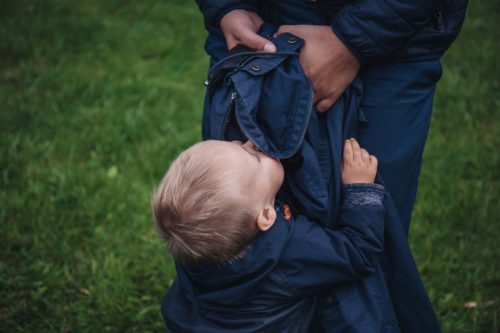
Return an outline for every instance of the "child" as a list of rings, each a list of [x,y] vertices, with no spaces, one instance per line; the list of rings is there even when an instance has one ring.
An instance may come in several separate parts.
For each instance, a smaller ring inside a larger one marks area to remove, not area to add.
[[[229,55],[212,66],[206,81],[207,95],[203,117],[203,139],[251,141],[265,153],[281,160],[285,170],[285,180],[279,192],[276,208],[278,212],[274,226],[253,239],[251,245],[225,265],[177,265],[178,278],[162,303],[162,312],[169,326],[176,331],[218,332],[230,329],[238,331],[292,331],[361,333],[376,332],[406,333],[439,332],[439,325],[420,277],[397,212],[389,193],[383,191],[384,221],[384,249],[380,260],[372,260],[377,246],[354,246],[352,240],[367,241],[371,238],[355,237],[348,222],[372,218],[363,207],[348,205],[364,196],[347,192],[365,191],[364,186],[354,185],[342,186],[341,168],[344,142],[346,138],[357,137],[359,126],[368,126],[360,105],[363,94],[361,82],[356,79],[327,113],[315,113],[313,106],[314,92],[299,63],[299,51],[304,40],[289,34],[282,34],[273,40],[278,50],[275,54],[245,52]],[[285,200],[295,215],[295,221],[284,223]],[[307,325],[314,311],[314,317],[309,328],[300,325],[303,319]],[[272,30],[270,26],[260,32],[266,37]],[[331,234],[332,230],[343,229],[344,233]],[[306,218],[316,223],[306,223]]]
[[[340,230],[327,229],[310,221],[303,215],[292,216],[288,206],[282,202],[278,191],[283,181],[284,173],[280,162],[262,153],[249,141],[244,144],[240,142],[206,141],[195,145],[184,152],[174,161],[161,183],[153,199],[153,212],[155,223],[167,242],[167,247],[175,259],[178,276],[163,303],[162,311],[168,327],[172,332],[218,332],[225,331],[250,332],[307,332],[318,300],[317,293],[336,284],[355,281],[371,274],[383,246],[384,209],[382,202],[384,191],[381,185],[373,184],[378,162],[352,139],[345,142],[342,164],[343,199],[339,222]]]

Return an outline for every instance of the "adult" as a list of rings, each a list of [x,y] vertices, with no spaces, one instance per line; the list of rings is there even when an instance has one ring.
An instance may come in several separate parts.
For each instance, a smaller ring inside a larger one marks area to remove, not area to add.
[[[327,112],[333,104],[357,75],[361,78],[364,88],[362,107],[368,122],[360,131],[360,143],[379,159],[379,170],[394,200],[406,233],[408,232],[412,208],[415,200],[424,147],[430,123],[435,86],[441,75],[440,58],[458,34],[464,19],[467,0],[282,0],[266,1],[196,0],[204,15],[205,25],[210,34],[205,47],[212,58],[212,63],[226,55],[227,51],[238,44],[242,44],[257,51],[274,52],[275,48],[271,41],[257,34],[262,24],[267,21],[279,28],[277,33],[290,32],[304,39],[305,44],[300,53],[300,61],[306,74],[312,82],[315,94],[314,101],[317,112]]]

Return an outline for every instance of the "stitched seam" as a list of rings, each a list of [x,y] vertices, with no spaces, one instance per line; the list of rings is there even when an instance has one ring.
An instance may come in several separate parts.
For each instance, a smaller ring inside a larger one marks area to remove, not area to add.
[[[394,13],[402,20],[408,25],[412,27],[414,29],[412,30],[417,30],[414,25],[410,23],[398,12],[391,6],[390,6],[386,0],[382,0],[383,4],[384,2],[386,6],[390,8],[393,12]]]
[[[339,17],[341,17],[347,15],[351,18],[350,19],[351,24],[353,23],[369,38],[379,51],[382,55],[385,55],[385,50],[379,46],[375,39],[371,36],[371,34],[360,26],[356,21],[352,19],[354,17],[348,12],[344,12],[339,15]],[[345,23],[343,21],[339,21],[342,26],[345,27]],[[366,57],[365,53],[364,55],[363,53],[363,57]],[[357,51],[360,52],[360,50]]]

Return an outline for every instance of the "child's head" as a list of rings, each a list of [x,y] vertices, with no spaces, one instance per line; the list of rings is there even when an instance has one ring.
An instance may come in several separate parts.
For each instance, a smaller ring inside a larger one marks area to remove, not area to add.
[[[205,141],[194,145],[180,154],[170,167],[155,193],[152,203],[152,207],[155,224],[167,243],[167,248],[174,258],[188,265],[203,263],[223,263],[238,257],[249,244],[258,230],[264,231],[271,227],[276,217],[273,205],[275,196],[283,181],[284,173],[280,162],[262,153],[249,141],[244,144],[238,141],[231,142],[217,141]]]

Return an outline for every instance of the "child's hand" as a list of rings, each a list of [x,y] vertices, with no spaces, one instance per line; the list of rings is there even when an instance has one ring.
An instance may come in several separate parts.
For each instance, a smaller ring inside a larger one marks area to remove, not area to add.
[[[369,154],[366,150],[361,148],[355,139],[349,139],[345,141],[342,168],[342,184],[363,183],[373,183],[376,175],[378,162],[375,156]]]

